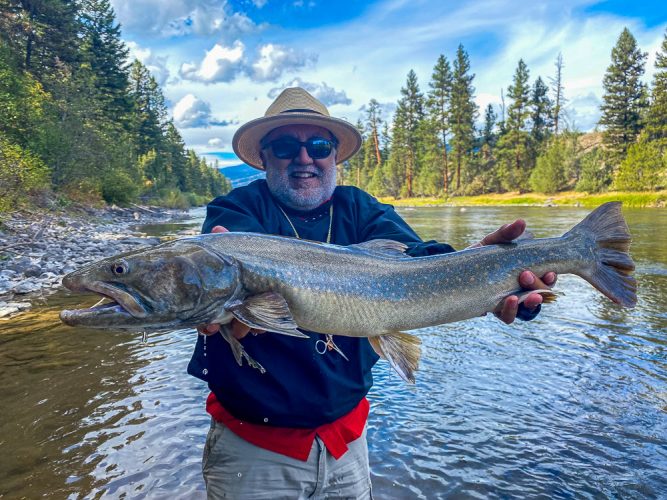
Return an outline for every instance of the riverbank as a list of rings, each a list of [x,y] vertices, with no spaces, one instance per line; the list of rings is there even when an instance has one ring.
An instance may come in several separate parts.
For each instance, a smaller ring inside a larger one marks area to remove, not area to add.
[[[592,208],[609,201],[621,201],[625,207],[641,208],[650,207],[667,207],[667,190],[655,192],[612,192],[596,194],[588,194],[571,191],[549,195],[538,193],[510,193],[442,198],[409,198],[405,199],[381,198],[381,201],[400,207],[456,206],[493,206],[502,205],[525,206],[578,206]]]
[[[188,213],[180,210],[138,206],[123,208],[113,206],[105,208],[80,207],[66,212],[43,212],[39,213],[17,212],[3,214],[0,220],[0,318],[8,318],[30,308],[33,303],[61,287],[61,280],[64,275],[87,263],[112,255],[146,246],[160,244],[159,238],[150,238],[133,228],[140,225],[182,220]]]

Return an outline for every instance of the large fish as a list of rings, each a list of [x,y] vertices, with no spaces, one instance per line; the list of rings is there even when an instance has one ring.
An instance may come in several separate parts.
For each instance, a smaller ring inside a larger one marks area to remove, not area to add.
[[[261,234],[231,232],[190,237],[101,260],[65,276],[62,283],[73,292],[95,292],[112,302],[87,309],[62,311],[60,317],[67,325],[111,329],[154,330],[214,323],[228,324],[234,317],[253,328],[303,338],[300,329],[328,334],[368,338],[374,349],[394,367],[404,380],[413,381],[420,354],[419,338],[404,331],[473,318],[498,309],[505,297],[515,294],[524,299],[530,292],[518,288],[517,277],[522,270],[530,269],[538,275],[551,271],[581,276],[618,305],[632,307],[636,302],[636,281],[631,275],[635,265],[628,253],[631,238],[618,201],[602,205],[560,238],[521,239],[509,244],[485,246],[442,255],[414,258],[404,256],[404,244],[383,239],[345,247]],[[242,355],[257,367],[226,329],[222,329],[240,364]],[[552,292],[543,290],[543,298],[552,300]]]

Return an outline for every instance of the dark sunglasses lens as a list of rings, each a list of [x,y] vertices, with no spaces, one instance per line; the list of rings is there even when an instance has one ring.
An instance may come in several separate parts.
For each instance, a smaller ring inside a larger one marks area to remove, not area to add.
[[[299,142],[295,141],[285,140],[278,140],[271,143],[272,152],[277,158],[282,159],[291,159],[297,156],[299,152],[300,146]]]
[[[328,140],[322,139],[314,139],[309,141],[308,140],[307,149],[308,153],[311,158],[316,159],[322,159],[327,157],[330,155],[332,148],[332,142]]]

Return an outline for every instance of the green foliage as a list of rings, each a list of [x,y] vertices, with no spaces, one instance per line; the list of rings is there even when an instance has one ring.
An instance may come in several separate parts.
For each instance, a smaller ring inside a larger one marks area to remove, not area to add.
[[[664,36],[660,51],[656,54],[656,60],[655,64],[656,72],[654,73],[650,105],[646,117],[646,123],[645,132],[649,140],[667,141],[667,30]]]
[[[48,169],[37,156],[23,149],[19,145],[13,144],[0,134],[0,212],[13,209],[35,190],[47,188],[48,184]]]
[[[563,190],[566,186],[567,180],[563,166],[568,160],[568,158],[573,157],[572,152],[568,151],[564,140],[560,139],[555,139],[542,155],[538,156],[536,167],[532,172],[529,180],[531,189],[534,191],[550,194]]]
[[[121,171],[108,172],[102,179],[101,184],[101,192],[102,196],[106,202],[121,205],[125,205],[136,200],[140,191],[140,187],[132,177],[127,172]]]
[[[52,188],[59,199],[124,204],[142,199],[179,208],[200,203],[231,190],[230,181],[187,148],[175,125],[168,118],[164,95],[148,69],[137,60],[128,66],[127,52],[110,0],[54,0],[44,1],[0,0],[0,132],[4,153],[0,190],[12,185],[14,190],[3,198],[5,207],[18,197],[42,187]],[[460,44],[451,64],[443,53],[434,65],[426,96],[421,92],[416,73],[410,69],[392,120],[382,116],[383,105],[371,98],[358,125],[363,141],[360,153],[339,167],[339,182],[355,184],[379,196],[444,196],[533,189],[559,191],[576,185],[578,190],[599,191],[609,188],[613,167],[620,165],[628,146],[635,144],[646,117],[641,143],[633,147],[615,177],[615,185],[638,189],[656,189],[665,184],[662,164],[655,155],[659,150],[662,159],[667,143],[667,37],[657,57],[649,111],[645,113],[647,90],[640,81],[646,55],[639,50],[632,35],[625,29],[612,53],[612,62],[605,76],[605,100],[601,122],[605,129],[606,150],[611,152],[611,159],[603,159],[600,147],[580,158],[573,135],[559,132],[557,122],[563,104],[562,57],[558,58],[551,91],[539,77],[531,84],[527,65],[520,60],[507,94],[509,103],[499,120],[490,104],[485,110],[483,130],[475,131],[478,110],[474,98],[474,79],[468,54]]]
[[[615,166],[619,164],[625,155],[630,144],[634,143],[641,129],[641,119],[647,105],[647,93],[645,85],[640,81],[644,71],[644,65],[647,54],[638,48],[636,40],[629,30],[625,27],[612,51],[612,63],[607,69],[603,82],[605,92],[601,108],[602,114],[599,122],[604,128],[604,140],[612,162]]]
[[[655,190],[665,188],[667,184],[667,148],[661,148],[656,141],[648,142],[644,140],[630,146],[626,157],[621,164],[615,177],[614,184],[615,189],[630,191]]]
[[[580,162],[581,166],[581,170],[580,175],[575,187],[576,191],[582,192],[595,193],[604,191],[610,186],[612,179],[612,171],[610,165],[605,160],[605,156],[600,148],[596,148],[591,151],[583,155]]]
[[[451,142],[456,170],[456,190],[461,188],[461,172],[473,148],[475,129],[474,125],[478,110],[477,106],[474,101],[474,90],[473,82],[475,75],[470,73],[470,62],[469,57],[463,46],[459,44],[453,66],[453,74],[450,110],[450,119],[452,134]]]
[[[534,144],[531,135],[527,130],[527,124],[531,114],[530,100],[529,71],[523,60],[520,60],[516,69],[513,80],[513,84],[508,87],[508,97],[511,101],[508,111],[508,117],[505,123],[503,133],[499,139],[496,150],[498,161],[498,178],[503,189],[509,191],[517,190],[524,191],[528,189],[528,181],[535,162]]]

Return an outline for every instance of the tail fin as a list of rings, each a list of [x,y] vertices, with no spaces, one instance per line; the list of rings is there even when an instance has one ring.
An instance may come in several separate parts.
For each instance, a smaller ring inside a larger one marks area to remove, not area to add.
[[[628,252],[631,241],[631,236],[627,225],[621,213],[621,202],[609,202],[600,206],[568,232],[565,236],[576,236],[581,233],[588,239],[592,238],[596,245],[594,249],[596,263],[593,269],[581,273],[581,276],[614,302],[625,307],[633,307],[636,303],[636,279],[630,275],[635,268],[634,262]]]

